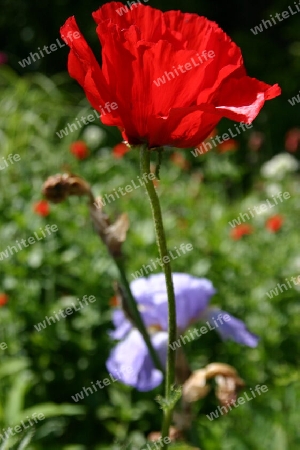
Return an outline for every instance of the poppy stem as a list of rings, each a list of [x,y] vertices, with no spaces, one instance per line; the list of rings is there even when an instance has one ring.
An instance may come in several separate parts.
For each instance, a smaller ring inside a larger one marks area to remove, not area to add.
[[[176,311],[175,298],[170,259],[168,252],[160,204],[154,185],[148,176],[150,173],[150,150],[145,146],[141,146],[140,153],[140,163],[142,177],[146,172],[147,176],[147,181],[145,181],[145,187],[149,197],[153,216],[159,253],[165,275],[168,299],[168,348],[167,363],[165,381],[165,397],[166,403],[170,405],[168,408],[164,408],[164,416],[162,428],[162,438],[169,437],[169,429],[171,424],[174,405],[172,401],[172,387],[175,382],[175,372],[176,352],[172,350],[171,345],[176,339]],[[164,444],[163,448],[167,448],[169,444]]]

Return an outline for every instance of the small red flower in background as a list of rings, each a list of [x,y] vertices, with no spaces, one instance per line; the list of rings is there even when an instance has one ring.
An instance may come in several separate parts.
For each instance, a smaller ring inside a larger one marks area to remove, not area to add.
[[[9,298],[6,294],[2,293],[0,293],[0,307],[4,306],[4,305],[8,302]]]
[[[171,156],[170,158],[173,163],[180,168],[187,171],[188,170],[190,169],[191,165],[189,161],[180,153],[178,152],[174,152]]]
[[[241,239],[244,235],[248,235],[253,233],[254,230],[252,226],[247,224],[240,224],[242,225],[237,225],[233,230],[232,228],[230,235],[232,239],[237,240]]]
[[[248,142],[248,146],[250,150],[254,151],[258,151],[261,147],[264,142],[265,138],[263,133],[254,131],[254,132],[251,133]]]
[[[293,128],[287,132],[285,139],[285,147],[287,151],[292,152],[292,153],[297,151],[299,149],[300,143],[300,129],[298,128]]]
[[[102,122],[107,125],[119,127],[122,131],[123,139],[133,145],[147,144],[150,149],[167,145],[180,148],[194,147],[205,140],[223,117],[239,122],[250,124],[256,117],[266,101],[278,96],[282,92],[277,84],[272,86],[253,78],[247,76],[240,48],[213,22],[196,14],[173,11],[164,12],[142,4],[128,10],[125,14],[118,14],[124,7],[123,3],[113,1],[105,4],[92,14],[97,26],[96,31],[102,46],[101,67],[80,31],[74,17],[70,17],[61,28],[61,36],[71,48],[68,60],[68,68],[70,76],[76,79],[83,88],[91,106],[100,113]],[[76,36],[79,32],[79,39],[66,39],[71,35]]]
[[[280,230],[283,224],[284,220],[282,216],[280,215],[275,215],[269,218],[268,218],[265,225],[268,230],[274,233],[275,233]]]
[[[117,296],[116,295],[114,296],[111,298],[110,297],[109,304],[109,305],[111,308],[115,308],[120,306],[120,303]]]
[[[128,146],[124,143],[120,143],[113,147],[113,156],[117,159],[119,159],[123,157],[126,153],[130,151],[130,147]]]
[[[224,153],[228,151],[234,151],[238,149],[239,147],[239,142],[234,139],[230,139],[226,141],[225,141],[218,145],[217,149],[219,153]]]
[[[74,141],[70,146],[70,151],[77,159],[81,160],[87,158],[89,154],[89,150],[87,144],[83,141]]]
[[[35,213],[41,216],[45,217],[49,215],[50,211],[50,206],[47,200],[40,200],[40,201],[35,203],[33,207]]]

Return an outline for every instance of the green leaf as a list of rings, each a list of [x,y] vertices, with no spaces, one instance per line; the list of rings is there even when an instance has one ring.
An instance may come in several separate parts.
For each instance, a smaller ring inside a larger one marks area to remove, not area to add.
[[[77,405],[67,404],[62,404],[58,405],[54,403],[45,403],[39,404],[31,408],[29,408],[21,412],[19,418],[18,416],[18,421],[26,420],[26,417],[29,416],[29,419],[34,413],[39,414],[43,414],[47,418],[59,416],[65,416],[63,415],[69,416],[80,415],[85,413],[85,407]]]
[[[24,372],[19,374],[12,385],[8,394],[5,409],[5,420],[6,424],[14,423],[16,417],[20,416],[22,409],[23,409],[25,393],[29,388],[31,383],[32,377],[29,372]]]
[[[17,450],[22,450],[26,449],[27,446],[30,442],[34,434],[34,430],[31,430],[22,440],[19,445]]]
[[[165,411],[169,410],[173,410],[176,404],[181,397],[182,395],[182,386],[172,386],[171,388],[171,392],[170,399],[167,399],[161,396],[158,396],[154,399],[160,404],[160,408],[164,410]]]
[[[29,362],[27,359],[23,358],[19,358],[17,359],[12,359],[9,361],[7,361],[1,366],[0,371],[0,379],[4,377],[13,375],[29,366]]]

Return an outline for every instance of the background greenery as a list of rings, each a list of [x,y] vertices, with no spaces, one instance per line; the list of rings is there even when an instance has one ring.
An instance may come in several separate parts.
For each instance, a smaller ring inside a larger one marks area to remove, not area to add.
[[[113,158],[111,149],[120,139],[119,131],[93,123],[101,132],[101,142],[92,144],[93,127],[89,126],[61,139],[55,134],[68,123],[91,112],[80,87],[65,73],[67,49],[63,48],[23,70],[17,62],[39,47],[54,43],[60,26],[69,15],[75,14],[81,28],[96,50],[98,46],[90,13],[100,5],[96,2],[73,4],[66,0],[40,3],[3,0],[0,22],[4,38],[3,50],[8,56],[8,64],[0,66],[0,117],[1,157],[17,152],[22,160],[0,172],[1,189],[0,206],[2,222],[0,234],[1,251],[18,240],[27,238],[47,224],[56,224],[59,232],[0,262],[0,291],[9,295],[9,302],[0,309],[0,342],[7,342],[7,351],[0,350],[0,430],[17,424],[32,412],[43,412],[47,418],[38,425],[28,449],[96,450],[122,448],[113,441],[143,445],[146,434],[160,428],[160,411],[154,398],[162,389],[144,394],[116,383],[75,404],[70,397],[92,382],[106,377],[105,361],[113,344],[106,333],[110,328],[112,285],[118,274],[93,230],[84,200],[75,198],[51,207],[50,214],[44,218],[33,213],[33,204],[41,198],[41,185],[48,176],[68,169],[91,182],[95,195],[105,195],[137,178],[138,172],[138,155],[132,151],[122,159]],[[292,107],[286,100],[297,93],[300,65],[299,14],[255,36],[249,30],[271,14],[287,9],[288,2],[280,1],[253,6],[253,2],[203,2],[188,0],[161,3],[153,0],[150,5],[166,10],[172,8],[196,12],[218,22],[241,47],[249,74],[270,83],[278,82],[283,89],[283,96],[268,103],[254,123],[253,129],[264,133],[265,141],[258,153],[249,150],[250,131],[241,136],[239,151],[222,154],[215,151],[194,159],[189,151],[177,152],[191,164],[183,169],[171,159],[172,149],[165,152],[159,192],[165,217],[169,248],[191,242],[195,250],[173,261],[173,270],[208,277],[219,291],[212,302],[245,321],[262,340],[256,350],[221,341],[215,333],[209,333],[185,347],[191,365],[195,370],[215,360],[234,365],[249,387],[266,383],[269,392],[211,423],[205,416],[218,406],[213,394],[195,405],[196,423],[202,449],[295,450],[299,448],[300,397],[299,360],[299,287],[293,288],[271,299],[265,294],[286,278],[300,274],[299,235],[298,227],[300,182],[298,173],[267,182],[260,174],[260,166],[274,154],[284,152],[285,132],[299,124],[300,105]],[[140,188],[110,204],[106,211],[114,217],[123,211],[128,213],[131,225],[125,247],[128,258],[128,276],[157,255],[150,210],[145,201],[144,190]],[[251,220],[254,232],[238,241],[232,240],[229,221],[270,196],[275,189],[291,192],[291,198],[270,211]],[[40,332],[33,327],[48,315],[85,295],[96,295],[97,302]],[[87,160],[77,161],[69,150],[70,143],[80,139],[87,140],[91,153]],[[265,229],[265,219],[275,211],[284,217],[283,227],[277,234]],[[224,120],[217,129],[223,133],[233,124]]]

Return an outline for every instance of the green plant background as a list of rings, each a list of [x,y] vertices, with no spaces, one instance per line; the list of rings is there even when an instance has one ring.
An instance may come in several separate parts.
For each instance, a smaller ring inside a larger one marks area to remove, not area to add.
[[[17,152],[22,160],[0,172],[1,251],[18,240],[27,238],[47,224],[56,224],[59,232],[0,262],[0,291],[9,295],[9,302],[0,309],[0,342],[6,342],[8,348],[0,351],[0,430],[19,424],[28,414],[43,412],[46,417],[37,427],[28,448],[35,450],[117,450],[128,443],[128,448],[139,448],[145,443],[145,435],[160,428],[160,409],[154,398],[162,392],[162,388],[143,394],[117,382],[75,404],[70,397],[92,382],[107,377],[105,361],[113,345],[107,333],[111,326],[110,298],[114,295],[112,286],[118,275],[102,244],[94,233],[84,199],[72,198],[60,205],[51,205],[50,216],[42,218],[33,213],[33,204],[41,198],[41,187],[47,177],[67,169],[86,178],[92,186],[95,195],[110,193],[117,187],[127,185],[138,176],[138,154],[132,151],[120,160],[113,158],[111,148],[121,140],[118,130],[96,124],[104,136],[100,145],[90,146],[91,154],[86,160],[78,161],[69,153],[70,143],[85,137],[87,132],[82,129],[60,140],[55,133],[91,110],[81,90],[65,71],[67,50],[63,49],[44,58],[39,65],[22,70],[17,62],[39,46],[56,42],[59,27],[69,15],[76,14],[82,30],[97,49],[97,43],[90,15],[99,5],[94,2],[73,4],[56,0],[50,3],[3,1],[3,14],[0,21],[5,40],[3,50],[8,54],[8,64],[0,67],[0,119],[1,157]],[[183,243],[192,243],[194,250],[173,262],[173,270],[210,278],[218,291],[211,302],[246,321],[251,330],[260,336],[260,345],[254,350],[230,342],[224,343],[212,332],[184,347],[193,370],[217,360],[233,365],[247,384],[246,390],[258,384],[267,384],[268,393],[211,422],[205,416],[218,406],[213,393],[195,405],[196,429],[203,450],[223,449],[256,450],[297,450],[300,443],[299,425],[300,421],[299,336],[300,321],[299,288],[290,289],[271,299],[265,294],[285,278],[300,275],[299,233],[300,187],[299,174],[287,175],[281,180],[265,181],[260,174],[261,164],[276,153],[284,152],[284,136],[289,129],[299,124],[299,105],[291,107],[287,101],[299,88],[299,17],[295,16],[255,37],[249,30],[270,14],[287,8],[288,2],[278,1],[269,6],[254,6],[252,2],[200,3],[186,0],[183,5],[178,2],[151,2],[151,6],[197,12],[217,21],[242,48],[248,70],[251,75],[270,83],[278,82],[284,90],[282,96],[266,105],[252,128],[265,134],[265,142],[260,152],[251,152],[247,145],[251,130],[240,136],[240,150],[221,155],[214,151],[195,159],[188,150],[179,152],[192,164],[189,170],[183,170],[171,161],[172,148],[164,153],[159,190],[170,249]],[[150,209],[145,201],[145,192],[140,188],[108,205],[106,210],[113,218],[124,211],[128,213],[131,225],[124,248],[128,257],[127,270],[129,276],[157,255]],[[291,198],[264,215],[257,216],[250,221],[255,233],[238,241],[231,239],[228,221],[267,198],[274,182],[281,190],[290,192]],[[72,301],[85,295],[95,295],[97,302],[40,332],[34,330],[34,325]],[[285,220],[281,231],[274,234],[265,229],[265,219],[274,212],[282,214]],[[218,128],[223,133],[234,124],[224,120]]]

